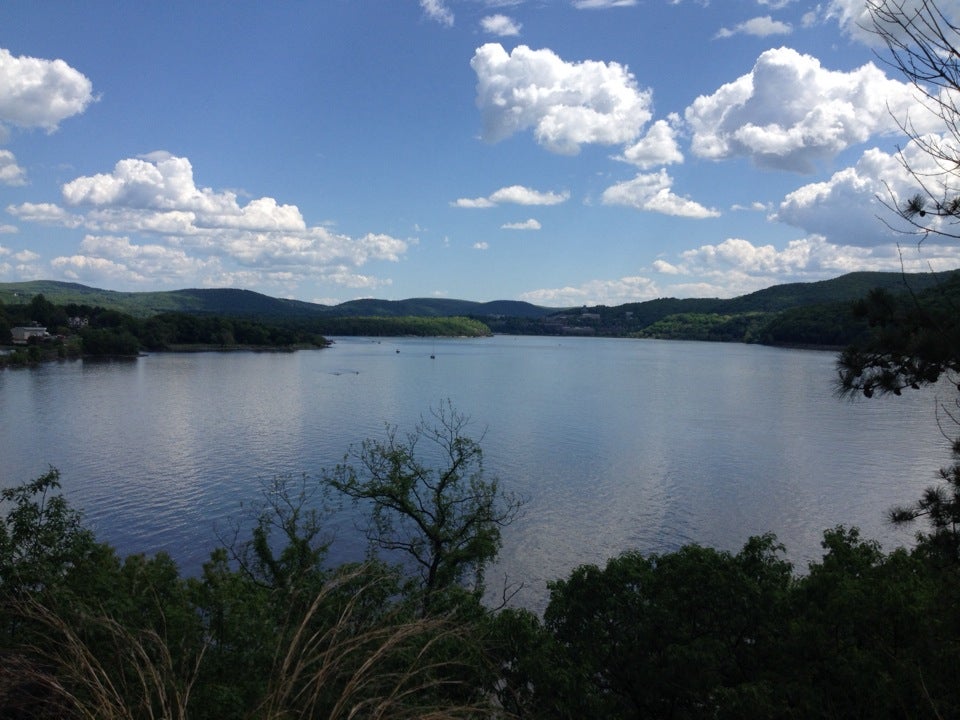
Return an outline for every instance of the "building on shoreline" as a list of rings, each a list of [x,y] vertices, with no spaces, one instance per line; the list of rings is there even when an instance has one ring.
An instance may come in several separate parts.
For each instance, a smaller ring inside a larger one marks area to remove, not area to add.
[[[46,327],[35,325],[33,326],[20,326],[11,328],[11,335],[13,344],[20,345],[24,345],[28,344],[31,338],[38,338],[42,340],[49,337]]]

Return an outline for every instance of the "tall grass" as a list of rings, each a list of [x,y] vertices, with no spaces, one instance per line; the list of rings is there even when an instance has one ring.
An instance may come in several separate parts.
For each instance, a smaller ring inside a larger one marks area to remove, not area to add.
[[[479,691],[477,657],[471,650],[469,627],[448,617],[419,617],[383,600],[383,577],[364,566],[340,572],[324,584],[302,611],[277,632],[272,667],[267,659],[262,670],[270,675],[260,700],[247,710],[247,717],[267,720],[424,718],[431,720],[495,716],[489,696]],[[179,652],[181,639],[164,636],[155,631],[128,627],[105,614],[64,612],[33,599],[20,604],[19,613],[33,629],[29,645],[3,668],[7,694],[26,687],[35,688],[30,699],[31,717],[79,718],[85,720],[185,720],[218,716],[215,708],[199,706],[201,693],[192,692],[202,684],[207,645],[185,653]],[[0,682],[0,705],[5,690]]]
[[[95,720],[188,720],[190,693],[197,679],[204,652],[200,651],[184,673],[175,666],[168,639],[152,630],[130,629],[108,616],[83,613],[79,615],[61,613],[35,599],[29,599],[19,604],[21,615],[34,628],[32,642],[24,649],[32,661],[25,658],[18,669],[21,681],[43,688],[46,696],[38,698],[40,705],[68,712],[71,717]]]
[[[475,669],[468,661],[451,656],[451,650],[470,643],[465,626],[446,617],[403,619],[395,609],[370,626],[360,618],[362,600],[377,590],[380,578],[364,578],[362,569],[347,574],[326,585],[306,610],[278,657],[271,679],[271,685],[262,708],[264,718],[279,720],[290,718],[401,718],[428,718],[438,720],[449,718],[490,717],[490,707],[484,698],[474,702],[454,702],[449,698],[479,696],[466,678],[476,677]],[[317,621],[341,589],[360,580],[361,584],[343,605],[334,623]]]

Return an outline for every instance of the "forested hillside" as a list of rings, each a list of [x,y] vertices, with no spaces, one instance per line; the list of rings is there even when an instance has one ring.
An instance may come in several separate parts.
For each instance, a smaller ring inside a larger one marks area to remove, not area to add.
[[[0,346],[13,345],[12,350],[0,352],[0,365],[30,365],[49,360],[76,357],[135,356],[144,351],[231,350],[289,350],[327,347],[330,343],[324,335],[417,336],[440,336],[473,337],[489,335],[488,327],[475,319],[456,317],[313,318],[309,317],[254,318],[180,312],[165,312],[144,318],[97,306],[75,304],[57,305],[41,295],[34,295],[28,303],[7,305],[0,302]],[[20,344],[14,344],[14,328],[37,326],[37,335]]]
[[[581,335],[759,343],[781,345],[839,347],[855,341],[868,328],[865,320],[854,317],[852,309],[854,303],[876,289],[907,296],[948,287],[954,272],[914,274],[860,272],[825,281],[780,285],[731,299],[701,298],[667,298],[610,307],[600,306],[560,311],[540,319],[506,318],[487,319],[487,323],[494,332],[524,334]]]
[[[228,288],[222,289],[190,289],[156,292],[121,292],[97,289],[78,284],[53,281],[30,281],[18,283],[0,283],[0,301],[9,305],[27,303],[34,297],[42,294],[48,301],[61,305],[73,304],[95,306],[118,311],[137,317],[148,317],[165,312],[177,312],[275,320],[335,317],[437,317],[468,316],[481,317],[503,315],[518,317],[540,317],[554,311],[549,308],[542,308],[520,301],[497,301],[484,303],[440,298],[425,298],[396,301],[369,299],[354,300],[332,306],[294,300],[274,298],[252,291]]]
[[[644,302],[557,310],[515,301],[476,302],[438,298],[418,298],[397,301],[362,299],[331,306],[269,297],[258,293],[235,289],[191,289],[163,292],[125,293],[94,289],[75,284],[46,281],[0,284],[0,301],[11,307],[26,304],[39,294],[57,305],[75,304],[115,310],[143,320],[166,313],[237,318],[296,326],[321,335],[414,335],[447,334],[474,335],[487,333],[624,337],[740,342],[798,346],[841,347],[857,340],[867,330],[866,320],[853,316],[851,304],[877,289],[908,297],[949,286],[953,272],[916,274],[859,272],[824,281],[778,285],[735,298],[662,298]],[[420,320],[458,317],[455,330],[448,320],[441,327]]]

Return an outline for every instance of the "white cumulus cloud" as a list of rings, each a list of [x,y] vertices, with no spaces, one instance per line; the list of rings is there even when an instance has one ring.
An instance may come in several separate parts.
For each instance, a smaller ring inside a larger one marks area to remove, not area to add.
[[[905,257],[895,243],[869,248],[830,242],[822,236],[814,235],[791,241],[782,250],[770,245],[756,245],[742,238],[732,238],[715,245],[705,245],[682,253],[676,266],[680,273],[725,289],[720,294],[730,296],[788,282],[809,282],[855,271],[897,271],[904,267],[911,272],[928,270],[927,261],[939,270],[955,266],[960,257],[960,248],[954,246],[930,246],[924,248],[923,258],[916,256]]]
[[[690,199],[681,197],[672,192],[672,178],[662,169],[656,173],[640,173],[632,180],[617,184],[606,189],[602,195],[602,203],[609,205],[623,205],[642,210],[662,213],[668,215],[693,218],[703,218],[716,217],[721,214],[716,210],[708,208]]]
[[[637,88],[634,77],[624,65],[596,61],[566,62],[549,49],[533,50],[522,44],[509,53],[498,43],[489,43],[477,49],[470,63],[477,76],[477,104],[482,113],[484,139],[490,142],[500,141],[518,132],[532,128],[536,141],[555,153],[576,154],[584,143],[619,144],[633,141],[651,117],[651,91]]]
[[[878,0],[831,0],[823,10],[827,19],[835,20],[846,34],[859,41],[869,45],[878,47],[884,44],[882,39],[873,32],[874,24],[870,8]],[[934,13],[941,13],[944,19],[955,26],[960,25],[960,0],[938,0],[934,5]],[[929,0],[897,0],[896,6],[901,7],[903,14],[908,17],[916,15],[926,5],[930,5]],[[897,27],[887,27],[886,30],[898,36],[903,36]]]
[[[117,162],[112,172],[76,178],[62,187],[64,201],[71,211],[50,203],[9,206],[8,212],[22,221],[85,228],[90,232],[75,255],[58,258],[54,264],[66,277],[96,279],[107,276],[138,282],[145,278],[205,284],[231,284],[251,280],[293,287],[300,280],[322,277],[352,287],[372,287],[389,281],[355,273],[356,269],[372,261],[398,262],[408,248],[408,241],[376,232],[356,237],[335,233],[323,226],[308,226],[297,207],[281,203],[270,197],[256,198],[242,205],[234,192],[196,186],[190,160],[161,152]],[[156,241],[138,242],[134,236],[150,236]]]
[[[304,231],[306,225],[298,209],[291,205],[278,205],[273,198],[258,198],[241,207],[234,192],[214,192],[208,188],[197,188],[194,182],[193,169],[189,160],[164,153],[156,153],[142,158],[127,159],[117,162],[112,173],[77,178],[63,186],[64,201],[73,206],[87,205],[132,210],[156,211],[162,213],[181,213],[181,219],[189,219],[196,228],[232,228],[248,230]]]
[[[538,305],[564,307],[606,305],[611,306],[652,299],[662,296],[660,290],[652,279],[641,276],[625,276],[617,279],[591,280],[576,286],[567,286],[555,288],[546,288],[529,291],[521,294],[519,299]]]
[[[671,120],[659,120],[652,124],[645,136],[631,146],[627,147],[617,159],[633,164],[642,169],[646,169],[667,164],[682,163],[684,158],[677,142],[677,133],[674,126],[680,121],[676,115],[671,115]]]
[[[11,205],[6,208],[7,212],[22,221],[50,225],[56,225],[71,228],[80,227],[83,223],[83,217],[72,214],[55,204],[49,203],[33,203],[27,202],[19,205]]]
[[[781,21],[774,20],[771,16],[763,16],[750,19],[731,28],[721,28],[717,34],[717,38],[728,38],[740,34],[749,35],[759,37],[767,37],[773,35],[782,35],[789,34],[793,31],[790,25]]]
[[[830,157],[854,144],[863,142],[875,134],[900,132],[895,118],[903,118],[917,103],[913,89],[905,83],[889,79],[872,62],[850,72],[831,71],[822,67],[817,59],[788,48],[778,48],[761,53],[751,72],[720,88],[712,95],[698,97],[685,113],[685,118],[693,133],[691,149],[698,156],[713,159],[747,156],[760,166],[800,172],[811,172],[819,160]]]
[[[569,193],[541,192],[517,184],[499,189],[490,195],[489,199],[496,203],[511,203],[523,205],[554,205],[562,203],[569,199]]]
[[[477,198],[460,198],[451,203],[456,207],[471,209],[484,209],[494,207],[497,205],[486,197],[479,197]]]
[[[50,60],[23,56],[15,57],[7,50],[0,47],[0,123],[7,123],[26,128],[38,127],[50,131],[54,131],[62,120],[83,112],[94,99],[91,80],[62,60]]]
[[[540,223],[535,219],[532,218],[525,221],[512,223],[507,223],[501,226],[502,229],[519,230],[540,230],[542,227]]]
[[[476,209],[490,208],[505,203],[533,206],[547,206],[561,204],[569,199],[569,192],[560,193],[549,191],[545,192],[536,190],[519,185],[512,185],[497,190],[487,197],[469,198],[459,198],[451,204],[456,207]]]
[[[431,19],[439,23],[448,27],[452,27],[454,23],[454,14],[445,4],[443,0],[420,0],[420,5],[425,14]]]
[[[637,4],[637,0],[574,0],[573,6],[578,9],[603,9],[617,7],[629,7]]]
[[[903,233],[912,229],[884,204],[895,206],[921,190],[921,182],[936,196],[954,196],[960,191],[952,168],[943,168],[915,142],[911,141],[903,150],[902,157],[873,148],[864,152],[854,166],[836,172],[826,181],[808,184],[788,194],[772,218],[828,237],[831,241],[860,246],[873,246],[906,239]],[[951,137],[926,136],[925,142],[950,143]]]
[[[487,33],[503,37],[518,36],[522,28],[522,24],[507,16],[502,14],[495,14],[481,19],[481,28]]]
[[[0,184],[12,186],[22,185],[26,184],[26,172],[19,166],[13,153],[7,150],[0,149]]]
[[[212,269],[219,270],[219,262],[214,259],[204,261],[190,256],[183,250],[158,244],[135,244],[125,237],[87,235],[80,244],[80,253],[70,256],[58,256],[51,261],[51,266],[62,273],[65,277],[90,281],[109,280],[119,280],[129,282],[157,281],[171,283],[182,277],[195,277]]]

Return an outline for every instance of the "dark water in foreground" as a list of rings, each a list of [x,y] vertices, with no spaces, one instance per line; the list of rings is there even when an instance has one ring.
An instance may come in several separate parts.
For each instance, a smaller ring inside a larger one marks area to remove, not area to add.
[[[341,339],[330,349],[289,354],[160,354],[125,362],[76,362],[0,372],[0,479],[5,486],[33,479],[52,465],[59,467],[68,496],[84,510],[100,536],[125,552],[167,550],[191,573],[217,543],[215,529],[257,495],[262,481],[281,474],[314,474],[341,461],[352,444],[383,433],[384,421],[406,428],[446,397],[473,419],[473,437],[482,437],[487,471],[529,499],[523,517],[507,530],[501,560],[488,576],[490,586],[508,576],[527,583],[519,602],[541,606],[546,581],[560,577],[582,562],[600,563],[627,548],[660,553],[693,541],[735,551],[751,535],[774,530],[799,568],[819,556],[821,531],[837,524],[857,525],[888,548],[910,542],[914,530],[890,528],[883,516],[890,505],[913,501],[950,456],[936,423],[937,391],[928,389],[899,397],[850,402],[832,396],[834,354],[730,344],[499,336],[482,340]],[[336,560],[360,551],[359,541],[347,527]],[[946,386],[938,400],[954,399]]]

